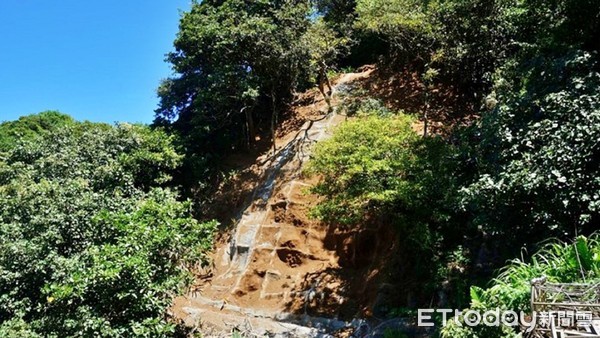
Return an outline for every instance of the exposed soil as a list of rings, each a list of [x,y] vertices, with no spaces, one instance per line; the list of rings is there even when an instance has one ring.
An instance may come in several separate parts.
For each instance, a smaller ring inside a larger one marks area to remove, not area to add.
[[[332,127],[343,121],[346,117],[335,114],[327,114],[327,106],[316,90],[299,95],[277,135],[278,152],[274,155],[270,152],[257,156],[253,162],[237,159],[246,166],[220,190],[219,198],[221,203],[218,213],[222,220],[230,220],[231,230],[219,238],[212,256],[213,265],[209,269],[197,272],[197,281],[189,294],[176,298],[171,313],[187,324],[202,331],[204,337],[226,337],[234,327],[249,326],[255,334],[259,329],[292,337],[314,337],[319,331],[338,332],[337,336],[347,336],[348,328],[339,319],[349,321],[357,317],[372,317],[374,308],[382,302],[382,286],[386,280],[385,272],[396,242],[394,230],[383,224],[375,228],[351,229],[323,224],[309,217],[309,211],[318,201],[318,197],[309,190],[319,179],[302,176],[302,164],[309,158],[312,145],[330,135]],[[367,67],[359,73],[346,74],[335,80],[336,88],[352,86],[377,86],[378,80],[371,78],[375,68]],[[322,327],[318,330],[311,328],[318,321]]]
[[[438,85],[427,88],[417,72],[409,69],[398,71],[376,68],[372,66],[364,66],[363,69],[371,69],[373,73],[369,77],[361,79],[360,83],[362,88],[367,92],[369,96],[377,98],[383,101],[387,107],[395,111],[402,111],[409,114],[413,114],[419,118],[420,124],[416,128],[418,132],[423,132],[423,111],[427,111],[429,122],[428,132],[440,134],[446,134],[457,125],[470,123],[475,117],[476,107],[462,103],[469,101],[460,97],[457,90],[451,87]]]

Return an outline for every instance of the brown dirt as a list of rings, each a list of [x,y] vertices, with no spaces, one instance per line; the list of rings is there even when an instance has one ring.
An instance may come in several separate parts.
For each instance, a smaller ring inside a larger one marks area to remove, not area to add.
[[[218,219],[226,230],[232,223],[236,211],[244,210],[248,204],[255,186],[263,179],[264,171],[262,165],[269,158],[271,144],[266,139],[258,142],[255,148],[250,151],[234,153],[223,160],[225,170],[235,171],[234,175],[223,181],[217,190],[213,201],[206,206],[208,218]],[[368,96],[380,99],[390,109],[412,114],[418,117],[418,121],[413,127],[419,133],[423,132],[422,112],[425,108],[425,86],[416,72],[407,69],[397,72],[378,68],[373,65],[366,65],[359,68],[357,73],[344,74],[336,78],[333,83],[352,83],[365,90]],[[430,133],[446,135],[457,125],[468,124],[478,118],[475,113],[476,107],[460,104],[461,100],[454,88],[437,86],[429,90],[430,100],[428,110]],[[327,107],[325,100],[316,88],[302,93],[298,93],[289,108],[281,116],[282,122],[276,132],[276,143],[279,148],[293,138],[304,123],[321,118]],[[333,104],[339,103],[334,100]]]
[[[320,199],[309,190],[320,179],[316,177],[307,178],[301,175],[303,160],[297,156],[283,167],[278,174],[273,192],[267,201],[252,201],[253,193],[269,173],[270,153],[260,155],[243,156],[233,155],[230,160],[241,169],[221,187],[214,204],[215,215],[231,224],[237,224],[238,229],[258,225],[255,237],[256,246],[249,254],[247,266],[241,271],[232,270],[230,241],[231,235],[226,232],[217,239],[212,268],[196,272],[196,283],[188,295],[176,298],[172,310],[173,315],[190,325],[199,325],[195,313],[202,313],[201,319],[217,326],[221,318],[218,314],[233,316],[232,312],[251,318],[275,317],[283,312],[350,319],[356,316],[367,317],[372,315],[380,285],[386,281],[386,270],[394,251],[395,231],[385,224],[372,228],[350,229],[321,223],[309,217],[309,211]],[[361,73],[346,74],[335,81],[339,83],[357,83],[385,99],[386,104],[403,109],[418,105],[418,94],[413,93],[416,85],[410,74],[401,76],[403,80],[393,79],[386,85],[381,74],[372,67],[365,67]],[[309,121],[321,119],[328,108],[317,90],[298,95],[277,134],[279,148],[298,137],[299,129]],[[343,121],[345,117],[337,115],[331,120],[332,125]],[[402,90],[398,93],[386,87],[394,85]],[[260,313],[253,316],[245,312]]]
[[[206,206],[205,218],[218,220],[223,230],[229,229],[233,224],[237,213],[245,209],[251,201],[252,194],[258,182],[264,179],[265,172],[263,164],[267,162],[272,152],[271,143],[265,138],[257,142],[252,150],[234,153],[223,159],[222,167],[225,172],[229,171],[234,173],[231,177],[224,179],[216,190],[213,198]],[[276,138],[275,143],[278,149],[295,137],[297,133],[306,122],[321,119],[328,108],[324,98],[318,90],[315,88],[302,93],[297,93],[291,105],[281,115],[282,122],[276,131]],[[367,69],[360,73],[345,74],[333,80],[334,84],[341,81],[348,83],[354,82],[369,76],[374,69]]]
[[[419,132],[423,131],[422,113],[426,109],[428,113],[430,128],[429,132],[445,135],[457,125],[467,124],[477,117],[475,113],[477,107],[463,104],[464,100],[459,96],[457,89],[450,86],[437,85],[428,89],[429,103],[426,102],[426,87],[415,70],[405,69],[399,72],[368,66],[363,66],[373,71],[369,77],[361,79],[361,86],[370,96],[382,100],[388,108],[397,111],[413,114],[419,118],[420,124],[414,128]]]

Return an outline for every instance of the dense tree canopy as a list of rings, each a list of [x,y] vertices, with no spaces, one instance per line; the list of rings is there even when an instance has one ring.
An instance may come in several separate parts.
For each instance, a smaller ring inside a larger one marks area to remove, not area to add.
[[[109,337],[140,336],[156,337],[174,334],[176,327],[165,320],[164,311],[169,306],[172,296],[185,282],[185,273],[180,267],[181,262],[202,260],[204,251],[210,247],[214,224],[201,224],[190,217],[189,204],[177,201],[176,193],[157,187],[171,180],[168,172],[180,163],[181,157],[172,146],[172,137],[159,130],[153,131],[144,126],[77,123],[71,123],[55,130],[49,130],[32,140],[22,139],[9,149],[5,161],[0,164],[0,336],[38,336],[43,337],[100,336]],[[48,115],[44,114],[29,120],[45,119]]]
[[[463,189],[465,207],[471,209],[475,216],[475,222],[489,233],[505,241],[515,242],[516,247],[549,237],[590,233],[598,229],[600,182],[599,178],[600,158],[598,143],[600,139],[600,75],[596,70],[597,59],[589,53],[575,52],[559,58],[547,57],[531,69],[521,67],[506,72],[516,72],[514,80],[527,71],[533,74],[525,85],[505,82],[497,91],[497,106],[469,131],[473,142],[465,154],[465,161],[477,165],[476,180]]]
[[[189,140],[188,145],[194,153],[216,153],[251,145],[256,135],[269,131],[271,119],[291,97],[293,91],[307,81],[308,55],[300,39],[309,27],[310,4],[306,1],[256,1],[228,0],[224,1],[205,1],[194,4],[190,12],[184,14],[181,20],[179,33],[175,43],[176,51],[169,54],[168,59],[178,76],[164,81],[159,90],[161,103],[156,115],[157,123],[174,122],[173,126],[184,133]]]
[[[7,121],[0,123],[0,153],[5,152],[14,147],[19,140],[30,139],[37,137],[47,132],[53,131],[60,127],[71,124],[75,121],[69,116],[55,111],[47,111],[38,114],[23,116],[14,121]]]
[[[349,223],[359,227],[382,218],[396,224],[406,222],[410,231],[400,227],[401,237],[411,243],[413,249],[429,247],[428,255],[434,264],[428,269],[439,269],[436,275],[420,276],[427,282],[437,284],[438,291],[453,296],[452,302],[460,307],[468,285],[489,281],[492,272],[507,260],[526,252],[534,252],[542,241],[552,236],[567,240],[581,234],[589,235],[600,228],[599,190],[600,90],[598,46],[598,26],[600,22],[600,3],[583,0],[542,1],[484,0],[452,1],[358,0],[353,34],[371,34],[389,46],[381,56],[380,67],[409,69],[425,81],[454,89],[461,102],[470,104],[475,115],[471,123],[455,127],[446,138],[446,145],[428,146],[424,152],[402,143],[407,137],[396,131],[396,121],[374,123],[360,118],[339,129],[331,140],[318,145],[311,167],[326,179],[314,190],[325,197],[314,213],[335,224]],[[360,95],[358,101],[372,114],[380,110]],[[502,332],[482,332],[480,337],[498,337]],[[453,331],[450,335],[470,334]],[[417,265],[418,257],[410,261]]]

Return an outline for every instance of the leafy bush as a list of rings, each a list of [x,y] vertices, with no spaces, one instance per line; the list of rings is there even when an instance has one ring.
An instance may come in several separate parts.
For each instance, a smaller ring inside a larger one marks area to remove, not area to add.
[[[493,84],[494,71],[516,53],[520,26],[519,23],[526,14],[526,10],[518,0],[469,0],[465,1],[437,1],[435,5],[431,5],[431,19],[435,24],[436,30],[434,34],[437,41],[433,55],[429,62],[428,67],[439,70],[440,74],[438,81],[442,81],[460,90],[464,100],[480,106],[484,95],[488,93]]]
[[[342,36],[332,28],[321,18],[317,18],[310,26],[302,37],[304,46],[308,50],[310,59],[309,60],[313,76],[316,76],[317,69],[323,64],[329,67],[338,59],[347,52],[348,47],[350,43],[350,39],[346,36]]]
[[[382,101],[368,96],[367,90],[353,89],[351,92],[338,95],[342,97],[341,103],[338,104],[337,109],[338,112],[347,116],[363,116],[361,117],[370,116],[389,117],[395,114],[389,109],[388,109]]]
[[[366,115],[346,122],[335,130],[332,138],[317,144],[313,157],[308,164],[307,174],[319,174],[322,178],[313,191],[325,198],[312,210],[315,216],[329,223],[345,227],[366,227],[374,225],[389,224],[397,227],[402,260],[411,264],[402,268],[406,275],[397,277],[413,280],[417,284],[405,286],[412,289],[425,299],[430,299],[432,290],[452,273],[443,268],[453,256],[445,257],[445,253],[454,249],[457,244],[457,234],[452,217],[453,182],[448,165],[453,150],[438,138],[421,138],[411,129],[415,119],[405,115],[382,117]]]
[[[598,143],[600,136],[600,83],[597,33],[600,27],[600,3],[584,0],[538,1],[495,0],[437,1],[403,0],[357,0],[355,28],[359,34],[375,36],[390,48],[384,52],[388,65],[405,67],[418,72],[427,86],[440,82],[458,102],[457,106],[479,111],[482,117],[466,128],[458,127],[450,139],[458,147],[454,148],[432,139],[420,140],[401,131],[391,118],[380,120],[371,115],[390,116],[383,104],[363,96],[342,106],[342,111],[362,117],[340,128],[331,140],[318,147],[310,170],[323,176],[324,181],[314,189],[326,198],[315,210],[316,215],[329,222],[351,226],[381,221],[397,224],[404,245],[428,254],[436,264],[436,275],[414,275],[433,284],[452,279],[463,285],[490,276],[491,272],[523,249],[534,251],[540,241],[549,237],[570,238],[597,230],[600,219],[600,157]],[[413,262],[420,265],[419,256],[415,255]]]
[[[479,103],[492,85],[494,70],[515,52],[514,41],[517,37],[519,20],[524,16],[525,11],[516,0],[425,1],[421,0],[359,0],[356,7],[358,18],[356,24],[357,30],[375,34],[388,43],[390,50],[385,57],[389,64],[412,68],[422,72],[421,76],[426,77],[430,74],[441,74],[435,81],[440,81],[457,89],[465,101]]]
[[[0,163],[0,333],[4,336],[30,336],[59,337],[92,336],[114,337],[133,336],[155,337],[173,335],[177,328],[166,320],[165,313],[172,296],[186,281],[184,267],[186,263],[205,260],[204,253],[210,246],[215,223],[200,224],[190,217],[190,204],[177,201],[175,193],[156,187],[170,179],[168,172],[180,163],[182,157],[174,151],[171,137],[158,130],[153,131],[144,126],[122,125],[114,127],[108,125],[84,123],[67,126],[47,133],[32,141],[22,141],[9,151],[5,162]]]
[[[328,197],[314,210],[317,216],[328,221],[336,221],[348,224],[357,224],[372,212],[387,207],[394,201],[408,197],[416,187],[412,185],[405,178],[416,162],[413,145],[418,136],[411,129],[412,118],[406,116],[390,118],[369,117],[347,122],[336,130],[332,138],[321,143],[315,149],[314,157],[309,163],[307,172],[323,175],[323,180],[315,188],[316,193]]]
[[[326,197],[314,210],[314,214],[323,220],[353,226],[373,217],[394,214],[396,224],[418,229],[417,224],[435,223],[442,220],[448,220],[448,210],[443,206],[452,193],[452,178],[447,175],[453,150],[438,138],[420,138],[413,129],[414,118],[401,114],[394,116],[363,116],[347,122],[336,129],[332,138],[317,144],[314,156],[308,164],[307,173],[322,175],[322,180],[314,188],[315,192]]]
[[[429,18],[428,13],[429,6],[427,1],[417,0],[358,0],[356,6],[357,19],[355,25],[359,31],[372,33],[389,43],[391,54],[386,58],[410,64],[419,61],[423,63],[431,49],[434,39],[435,23]]]

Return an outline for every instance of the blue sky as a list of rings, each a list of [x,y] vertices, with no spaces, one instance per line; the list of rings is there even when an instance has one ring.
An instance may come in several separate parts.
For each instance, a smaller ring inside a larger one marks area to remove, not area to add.
[[[172,44],[178,29],[179,12],[190,8],[190,0],[112,0],[92,1],[70,0],[0,0],[0,121],[16,119],[20,116],[47,110],[58,110],[80,120],[108,122],[124,121],[150,123],[153,118],[153,112],[157,105],[156,89],[161,79],[169,76],[171,72],[169,65],[163,61],[165,54],[173,49]]]

